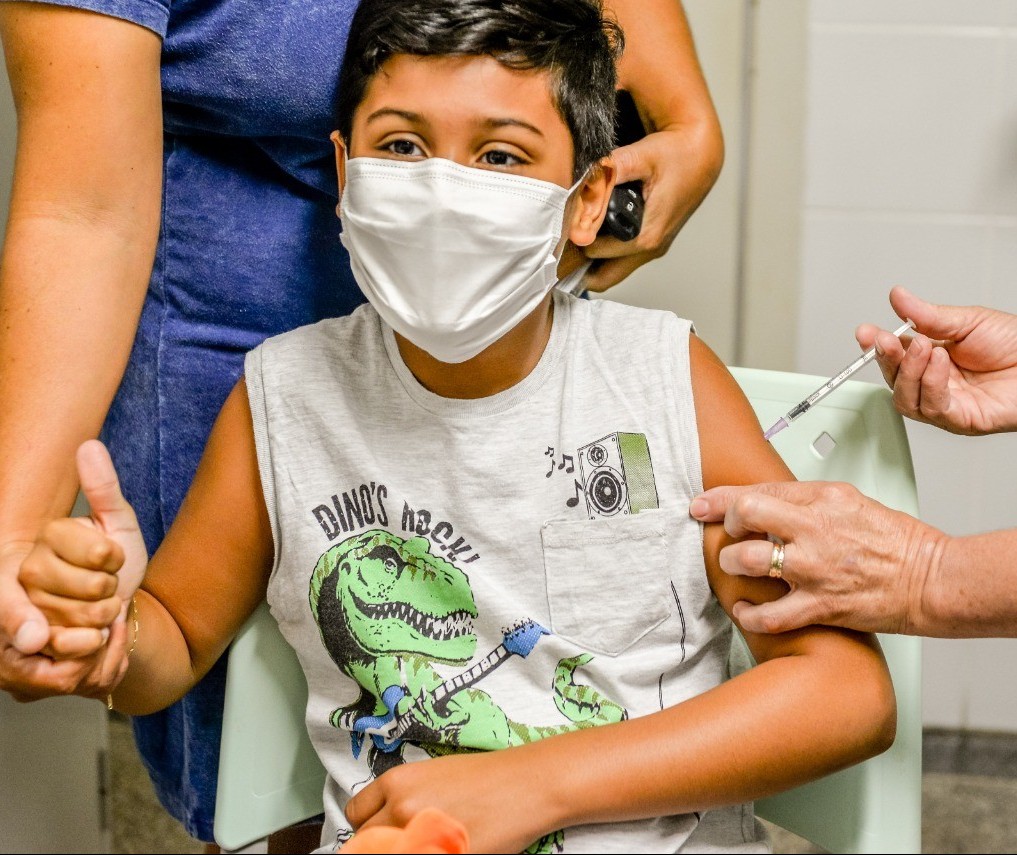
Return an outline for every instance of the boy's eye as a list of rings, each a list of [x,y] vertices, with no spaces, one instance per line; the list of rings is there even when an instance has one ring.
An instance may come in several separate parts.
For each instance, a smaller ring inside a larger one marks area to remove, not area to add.
[[[481,161],[488,165],[498,167],[505,167],[519,165],[523,163],[522,159],[507,152],[502,150],[491,150],[484,153],[481,157]]]
[[[425,154],[420,147],[412,141],[407,139],[397,139],[384,146],[385,149],[398,156],[403,157],[420,157]]]

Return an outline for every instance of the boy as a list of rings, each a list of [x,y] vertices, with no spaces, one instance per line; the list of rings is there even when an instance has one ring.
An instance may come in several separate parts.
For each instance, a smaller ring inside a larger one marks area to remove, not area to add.
[[[79,453],[79,472],[99,526],[63,521],[51,525],[25,565],[22,582],[55,624],[103,627],[128,602],[129,629],[118,623],[110,640],[111,668],[131,663],[114,696],[120,710],[143,714],[176,700],[210,667],[260,600],[266,597],[309,679],[308,730],[329,773],[323,843],[330,848],[372,824],[403,825],[423,807],[438,807],[465,823],[476,851],[647,851],[767,849],[748,802],[885,750],[895,729],[892,689],[878,648],[870,638],[824,628],[747,640],[760,666],[725,683],[733,604],[773,599],[785,590],[779,581],[725,577],[716,562],[727,535],[688,518],[688,501],[705,486],[788,478],[788,472],[762,439],[752,411],[721,364],[675,316],[552,293],[564,241],[590,244],[604,215],[612,181],[610,126],[617,33],[588,0],[364,0],[353,24],[340,89],[336,142],[344,242],[370,304],[346,319],[327,321],[268,341],[247,357],[246,375],[223,408],[185,505],[145,575],[143,547],[101,445],[88,442]]]

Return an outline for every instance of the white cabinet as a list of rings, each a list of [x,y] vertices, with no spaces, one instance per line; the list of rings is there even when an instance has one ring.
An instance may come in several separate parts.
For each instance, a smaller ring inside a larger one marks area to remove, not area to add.
[[[109,851],[109,838],[104,817],[107,740],[107,712],[100,702],[75,698],[51,699],[30,704],[18,704],[4,693],[0,693],[0,853],[96,853]]]

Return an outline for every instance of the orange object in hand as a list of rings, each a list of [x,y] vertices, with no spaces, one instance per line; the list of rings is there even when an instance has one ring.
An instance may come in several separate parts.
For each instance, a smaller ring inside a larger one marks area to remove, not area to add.
[[[375,826],[360,831],[339,850],[343,855],[354,853],[466,853],[468,849],[468,837],[465,827],[459,822],[436,808],[425,808],[413,817],[404,829],[390,826]]]

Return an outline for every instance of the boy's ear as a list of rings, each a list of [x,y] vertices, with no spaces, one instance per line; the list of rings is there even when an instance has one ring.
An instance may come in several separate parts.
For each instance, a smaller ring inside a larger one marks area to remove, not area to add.
[[[345,186],[346,177],[345,173],[346,159],[346,145],[338,130],[335,130],[330,136],[335,148],[335,152],[338,181],[338,187],[340,199]]]
[[[594,241],[606,215],[611,194],[615,185],[616,171],[612,158],[608,156],[603,158],[591,168],[576,194],[567,232],[569,238],[576,246],[587,246]]]

